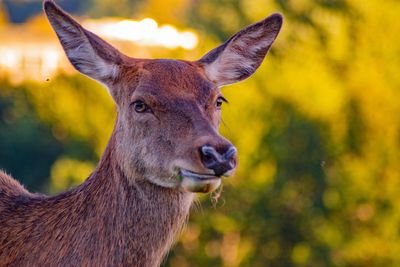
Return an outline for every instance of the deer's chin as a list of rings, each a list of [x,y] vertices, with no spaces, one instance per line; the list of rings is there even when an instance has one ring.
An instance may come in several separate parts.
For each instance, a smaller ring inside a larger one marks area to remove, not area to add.
[[[220,186],[221,182],[221,178],[213,175],[207,174],[202,174],[193,172],[183,169],[180,170],[180,175],[182,179],[180,184],[183,189],[187,191],[194,192],[210,193],[211,192],[215,190]]]

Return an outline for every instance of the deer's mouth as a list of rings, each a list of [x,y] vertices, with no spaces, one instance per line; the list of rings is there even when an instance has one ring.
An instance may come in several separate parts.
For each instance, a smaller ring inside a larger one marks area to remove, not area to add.
[[[217,176],[209,174],[205,174],[197,173],[187,170],[183,169],[180,170],[180,175],[182,179],[181,182],[181,186],[186,190],[192,192],[199,192],[208,193],[213,191],[218,188],[221,183],[221,178]]]

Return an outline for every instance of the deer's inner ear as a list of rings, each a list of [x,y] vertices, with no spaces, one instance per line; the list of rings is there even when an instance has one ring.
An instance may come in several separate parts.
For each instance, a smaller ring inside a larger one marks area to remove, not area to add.
[[[276,38],[282,26],[282,15],[278,14],[274,14],[259,22],[245,28],[233,36],[226,42],[220,46],[212,50],[204,56],[198,61],[204,67],[207,77],[219,86],[237,82],[247,78],[252,75],[261,64],[272,44]]]
[[[108,85],[113,79],[117,77],[119,73],[119,67],[123,60],[123,54],[99,37],[91,32],[85,29],[52,1],[46,1],[44,4],[44,10],[51,25],[55,31],[64,50],[70,62],[78,71],[87,76]],[[114,99],[115,93],[110,91],[110,93]]]

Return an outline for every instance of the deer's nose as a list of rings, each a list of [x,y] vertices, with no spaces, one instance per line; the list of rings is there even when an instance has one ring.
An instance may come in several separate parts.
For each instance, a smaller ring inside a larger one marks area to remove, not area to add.
[[[202,164],[207,168],[213,170],[216,176],[221,176],[236,167],[236,158],[237,150],[234,146],[230,145],[221,149],[221,153],[217,151],[213,146],[205,145],[199,148]]]

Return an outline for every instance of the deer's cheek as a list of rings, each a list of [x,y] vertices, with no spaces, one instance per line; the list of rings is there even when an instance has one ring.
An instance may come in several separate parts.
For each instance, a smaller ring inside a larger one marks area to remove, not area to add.
[[[217,128],[218,128],[221,120],[221,110],[214,110],[209,114],[208,119],[213,126]]]
[[[153,119],[149,116],[152,116],[149,114],[148,118],[141,118],[137,119],[132,122],[130,131],[134,138],[135,139],[141,140],[150,136],[151,136],[155,135],[153,134],[159,131],[160,126],[158,121]]]

